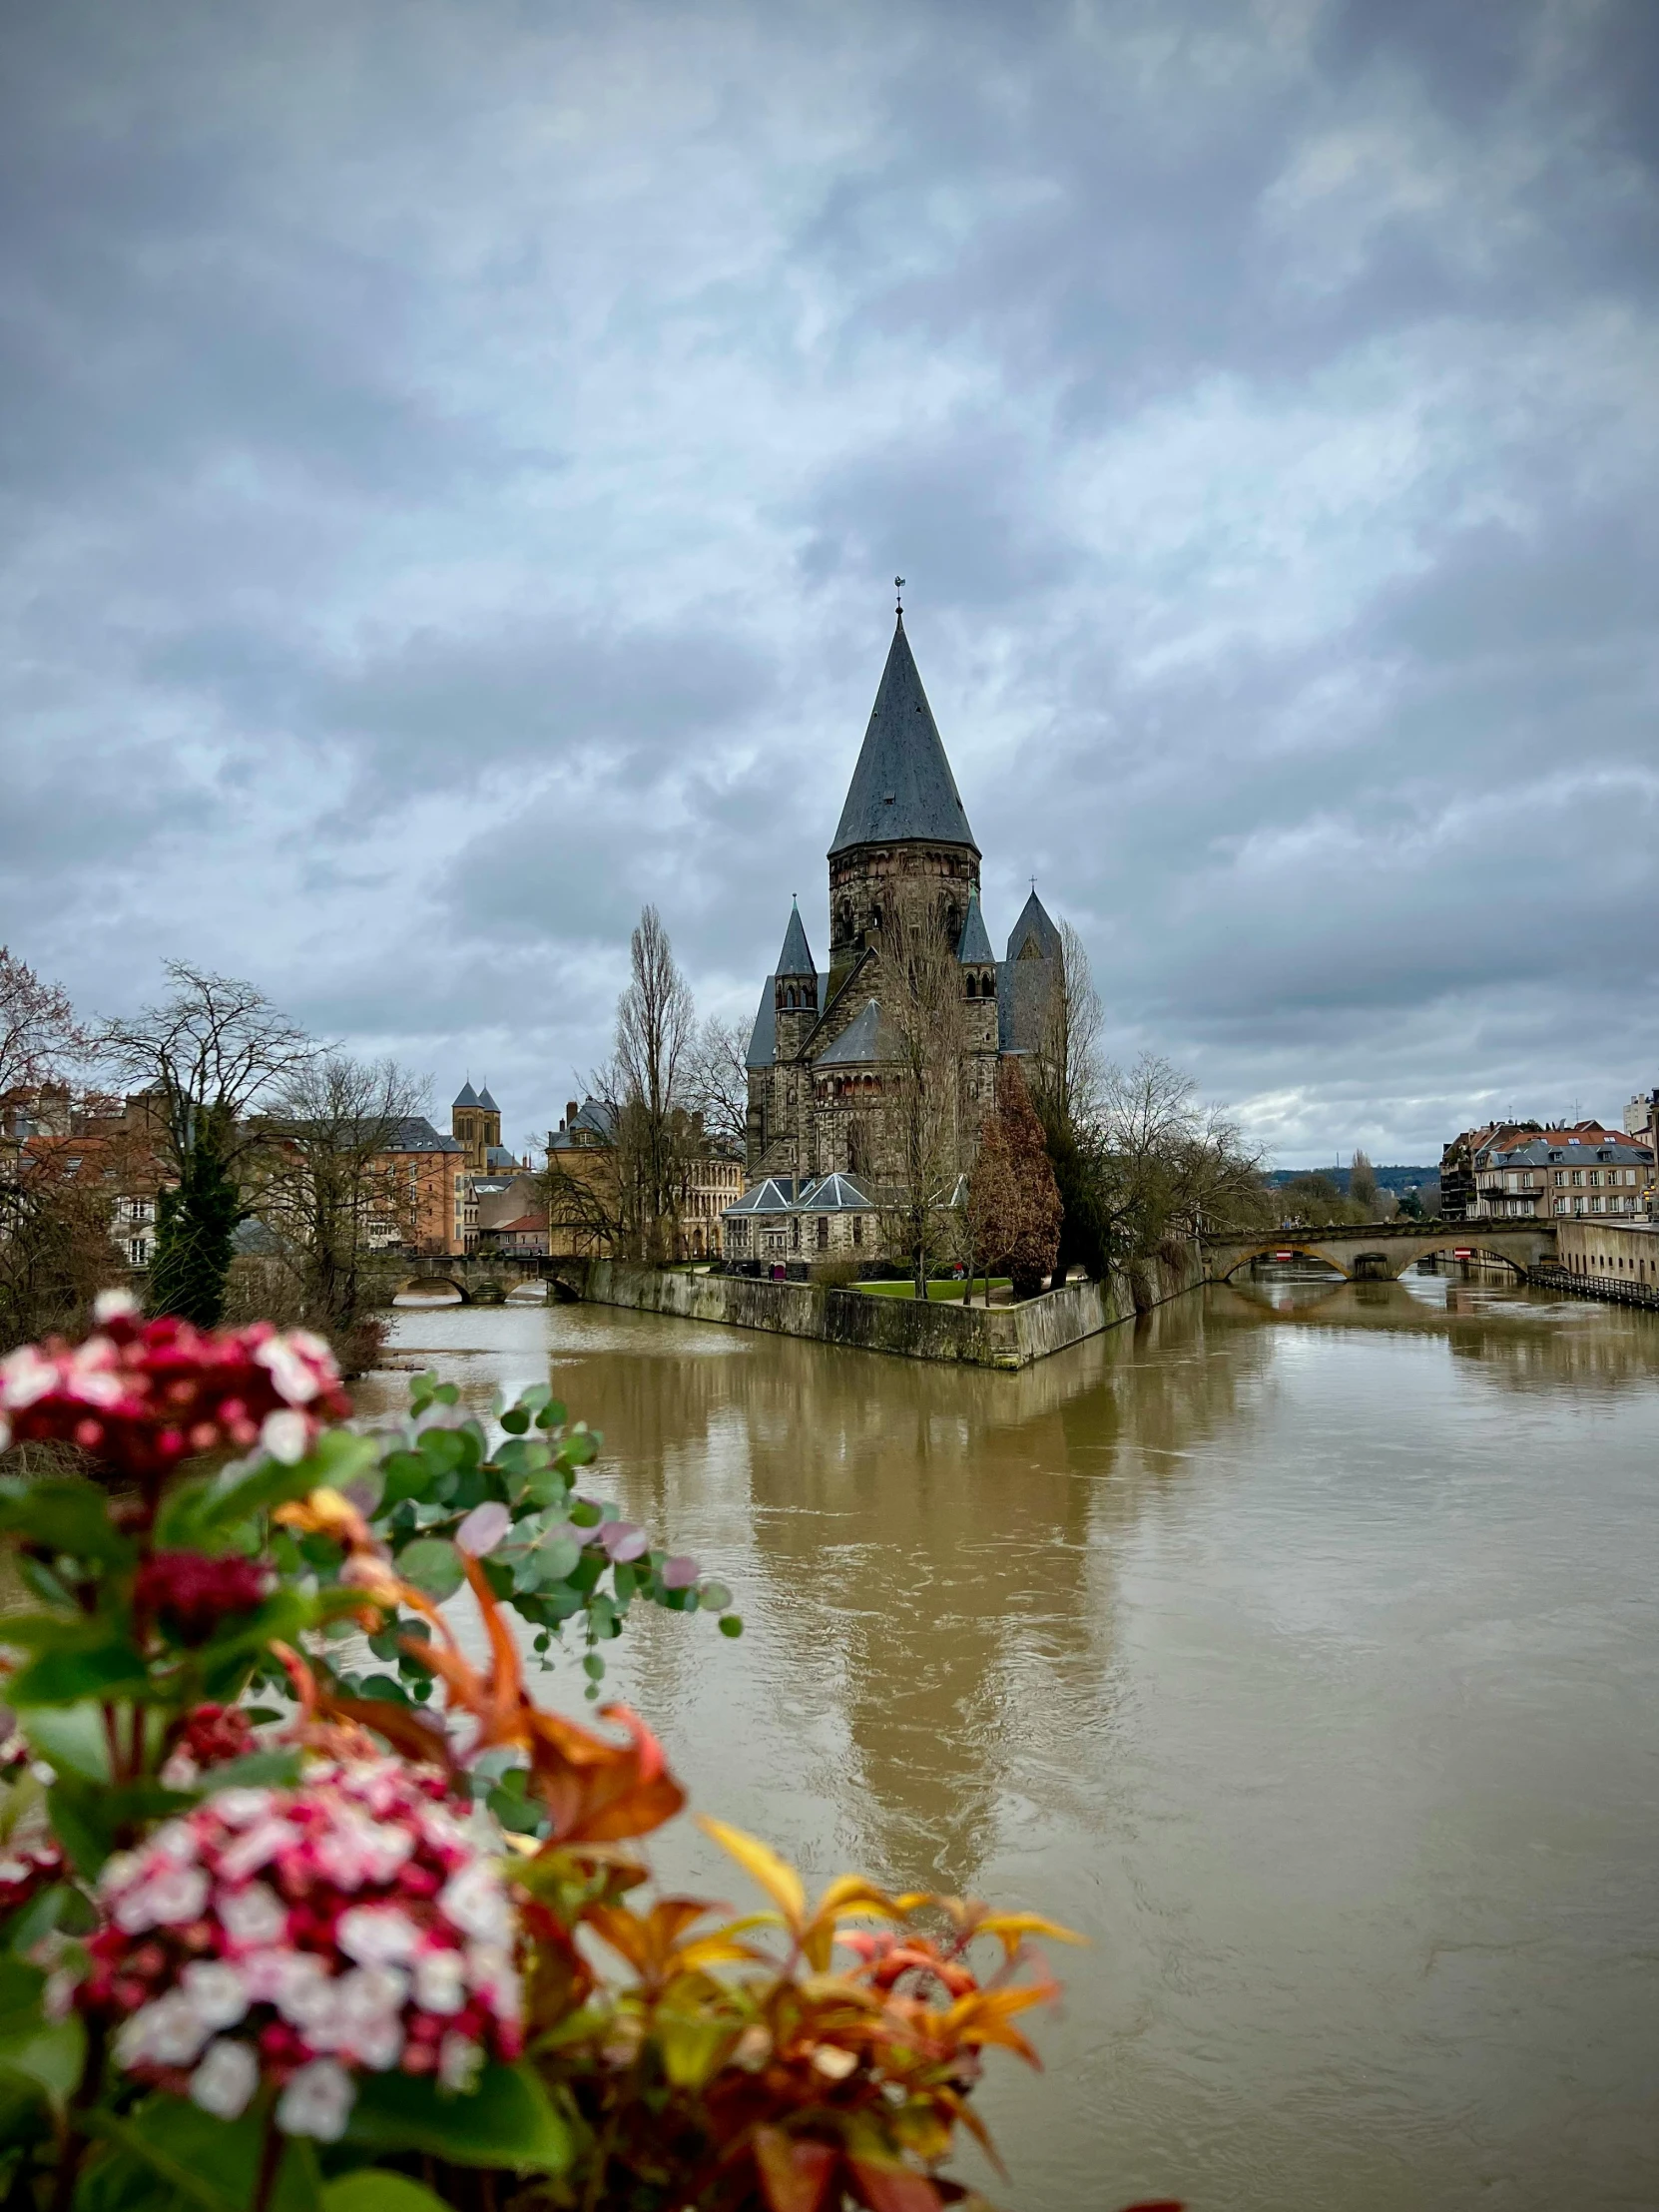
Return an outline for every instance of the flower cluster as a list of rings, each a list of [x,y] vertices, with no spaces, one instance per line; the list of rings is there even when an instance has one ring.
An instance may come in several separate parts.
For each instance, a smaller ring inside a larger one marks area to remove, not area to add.
[[[66,1869],[63,1855],[56,1843],[42,1839],[29,1843],[12,1842],[0,1849],[0,1919],[7,1917],[27,1903],[40,1889],[65,1879]]]
[[[297,1463],[320,1426],[348,1417],[351,1408],[324,1341],[302,1330],[279,1333],[266,1322],[238,1331],[204,1332],[175,1317],[142,1323],[130,1295],[111,1292],[98,1301],[95,1333],[75,1347],[56,1339],[18,1349],[0,1361],[0,1446],[31,1440],[68,1442],[140,1479],[161,1475],[190,1454],[227,1447],[246,1452],[257,1444],[284,1463]]]
[[[269,1566],[235,1554],[215,1557],[192,1551],[155,1551],[140,1567],[135,1580],[134,1600],[137,1611],[154,1619],[173,1640],[188,1647],[208,1643],[224,1618],[254,1612],[268,1593],[274,1577]]]
[[[438,1774],[382,1757],[316,1765],[295,1790],[232,1787],[158,1829],[140,1850],[111,1859],[99,1880],[102,1926],[89,1942],[90,1968],[75,1997],[83,2009],[119,2021],[113,2051],[124,2068],[227,2119],[241,2114],[263,2079],[277,2086],[276,2122],[285,2132],[334,2141],[344,2131],[361,2071],[430,2075],[449,2089],[469,2088],[486,2060],[517,2057],[522,2039],[513,1906],[498,1864],[479,1850]]]
[[[159,1778],[171,1789],[188,1790],[196,1787],[204,1769],[231,1763],[256,1749],[252,1720],[245,1709],[204,1702],[191,1711]]]

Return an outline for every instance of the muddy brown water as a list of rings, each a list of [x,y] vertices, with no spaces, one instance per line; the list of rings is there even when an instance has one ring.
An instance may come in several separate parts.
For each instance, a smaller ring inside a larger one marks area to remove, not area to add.
[[[1010,2168],[991,2194],[1028,2212],[1074,2212],[1170,2193],[1202,2212],[1509,2212],[1659,2205],[1659,1316],[1435,1277],[1333,1289],[1309,1283],[1205,1292],[1015,1377],[959,1371],[592,1307],[401,1310],[391,1357],[440,1366],[475,1402],[545,1378],[607,1440],[595,1487],[731,1584],[749,1627],[735,1644],[698,1619],[636,1618],[615,1653],[610,1685],[654,1722],[697,1805],[770,1837],[815,1878],[842,1869],[1044,1909],[1088,1936],[1087,1951],[1055,1953],[1068,1994],[1037,2029],[1046,2071],[995,2064],[982,2101]],[[655,1854],[669,1880],[748,1906],[743,1880],[684,1822]],[[396,1403],[403,1380],[380,1374],[358,1387],[365,1410]],[[581,1709],[570,1660],[545,1685],[554,1702]]]

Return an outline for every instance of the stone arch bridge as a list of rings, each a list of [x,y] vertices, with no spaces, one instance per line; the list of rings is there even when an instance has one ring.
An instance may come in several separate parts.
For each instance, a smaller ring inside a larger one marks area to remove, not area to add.
[[[549,1296],[569,1302],[582,1299],[587,1285],[588,1263],[585,1259],[528,1254],[485,1253],[462,1256],[409,1256],[396,1261],[402,1272],[392,1295],[429,1289],[453,1289],[464,1304],[498,1305],[525,1283],[546,1282]]]
[[[1255,1259],[1293,1257],[1319,1259],[1350,1280],[1395,1280],[1415,1261],[1432,1255],[1504,1262],[1524,1279],[1532,1268],[1555,1260],[1556,1232],[1549,1222],[1406,1223],[1395,1220],[1387,1223],[1285,1230],[1270,1234],[1205,1236],[1201,1242],[1208,1278],[1222,1282]]]

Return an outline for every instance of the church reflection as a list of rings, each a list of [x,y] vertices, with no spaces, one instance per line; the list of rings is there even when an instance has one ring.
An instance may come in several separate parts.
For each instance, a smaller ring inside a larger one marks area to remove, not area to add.
[[[895,1881],[969,1888],[1004,1824],[1019,1818],[1021,1760],[1110,1723],[1113,1676],[1111,1537],[1163,1483],[1180,1479],[1183,1453],[1199,1438],[1246,1416],[1250,1380],[1272,1348],[1239,1335],[1218,1359],[1204,1302],[1194,1298],[1013,1376],[939,1367],[767,1338],[720,1336],[720,1355],[678,1325],[645,1323],[621,1360],[608,1351],[559,1359],[555,1379],[570,1407],[606,1433],[605,1458],[633,1513],[674,1531],[699,1523],[747,1542],[750,1572],[765,1592],[743,1602],[800,1657],[775,1687],[793,1727],[834,1736],[845,1756],[822,1761],[818,1785],[837,1798],[874,1871]],[[652,1635],[640,1694],[667,1713],[691,1695],[684,1670],[698,1666],[691,1638]]]

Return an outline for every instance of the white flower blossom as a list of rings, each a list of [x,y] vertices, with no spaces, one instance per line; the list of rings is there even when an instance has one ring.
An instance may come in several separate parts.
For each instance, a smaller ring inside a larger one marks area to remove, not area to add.
[[[138,2064],[182,2065],[193,2062],[213,2031],[183,1989],[173,1989],[131,2014],[119,2030],[115,2043],[115,2054],[123,2067]]]
[[[290,1407],[272,1411],[266,1417],[260,1430],[260,1442],[267,1455],[284,1465],[296,1465],[304,1456],[310,1439],[305,1415]]]
[[[201,2108],[224,2120],[240,2118],[251,2100],[260,2078],[257,2052],[247,2043],[222,2037],[209,2045],[190,2081],[190,2096]]]
[[[258,1947],[279,1943],[286,1933],[289,1910],[268,1884],[256,1881],[243,1890],[222,1890],[218,1900],[218,1918],[232,1941],[240,1946]]]
[[[467,2094],[475,2088],[483,2066],[485,2054],[482,2045],[452,2030],[443,2037],[439,2050],[439,2078],[444,2087]]]
[[[14,1410],[23,1410],[58,1387],[59,1374],[56,1364],[44,1357],[32,1346],[23,1346],[0,1360],[0,1402]]]
[[[401,1824],[378,1825],[360,1812],[342,1815],[328,1831],[314,1842],[316,1866],[325,1879],[347,1891],[356,1890],[365,1881],[383,1884],[393,1879],[414,1850],[416,1838]]]
[[[102,1325],[119,1318],[137,1319],[141,1312],[140,1302],[132,1291],[123,1288],[106,1290],[98,1294],[94,1302],[93,1315],[95,1323]]]
[[[511,1914],[509,1904],[495,1867],[486,1861],[475,1861],[456,1874],[446,1883],[437,1901],[441,1911],[457,1930],[478,1941],[505,1942],[511,1935]]]
[[[399,1964],[411,1958],[419,1942],[419,1931],[405,1913],[395,1906],[354,1907],[341,1915],[335,1927],[335,1938],[344,1953],[363,1964]]]
[[[254,1361],[268,1370],[278,1393],[292,1405],[306,1404],[318,1394],[320,1384],[311,1368],[283,1338],[276,1337],[259,1346],[253,1354]]]
[[[337,2141],[343,2133],[355,2095],[350,2076],[335,2059],[323,2057],[311,2061],[297,2069],[289,2079],[276,2106],[276,2124],[283,2132],[328,2142]]]
[[[139,1934],[158,1926],[180,1926],[200,1918],[209,1898],[209,1881],[206,1872],[198,1867],[181,1868],[164,1862],[160,1869],[121,1899],[114,1912],[115,1923],[124,1933]]]
[[[269,1788],[244,1786],[222,1790],[213,1798],[213,1810],[227,1826],[240,1829],[248,1827],[268,1814],[273,1803],[273,1794]]]
[[[182,1976],[182,1985],[198,2016],[211,2031],[235,2025],[246,2015],[250,2000],[246,1978],[234,1964],[220,1960],[197,1960],[185,1965]]]
[[[424,2011],[442,2016],[450,2015],[461,2010],[467,1998],[463,1954],[455,1948],[423,1951],[414,1961],[414,1987],[416,2004]]]
[[[276,1817],[259,1821],[223,1853],[220,1864],[221,1876],[235,1882],[258,1871],[288,1846],[301,1841],[301,1832],[290,1823]]]

